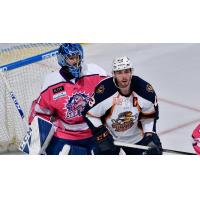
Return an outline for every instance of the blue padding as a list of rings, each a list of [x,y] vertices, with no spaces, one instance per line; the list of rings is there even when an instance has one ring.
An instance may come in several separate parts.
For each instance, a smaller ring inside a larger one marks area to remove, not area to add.
[[[30,64],[46,59],[57,55],[58,51],[58,49],[54,49],[56,50],[52,50],[48,52],[41,54],[31,57],[18,61],[8,64],[1,66],[0,67],[0,72],[1,70],[5,71],[12,70],[26,65]]]
[[[77,146],[72,146],[74,145],[70,146],[70,150],[69,155],[88,155],[87,149],[83,147]]]
[[[23,150],[23,152],[27,153],[28,155],[29,153],[29,151],[28,144],[26,144]]]
[[[38,118],[38,124],[39,128],[40,140],[41,146],[43,145],[52,127],[52,124],[42,119]]]

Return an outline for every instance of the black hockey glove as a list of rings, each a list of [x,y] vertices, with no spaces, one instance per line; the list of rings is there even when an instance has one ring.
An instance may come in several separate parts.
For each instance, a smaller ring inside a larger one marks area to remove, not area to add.
[[[114,141],[112,136],[106,127],[103,126],[99,128],[94,135],[94,136],[96,140],[96,145],[95,154],[107,155],[111,155],[114,154],[114,153],[116,149],[116,145],[115,147],[113,141]]]
[[[162,155],[162,145],[160,140],[157,134],[153,133],[145,133],[145,135],[143,139],[144,141],[143,145],[148,146],[151,148],[145,152],[143,153],[146,155]]]

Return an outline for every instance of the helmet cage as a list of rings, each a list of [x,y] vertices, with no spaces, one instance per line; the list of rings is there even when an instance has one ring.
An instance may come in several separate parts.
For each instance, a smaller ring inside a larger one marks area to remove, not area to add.
[[[83,61],[83,50],[80,44],[74,44],[68,43],[60,46],[57,57],[58,61],[58,64],[62,67],[66,69],[74,78],[79,78],[80,76],[82,63]],[[79,58],[78,62],[74,65],[72,65],[67,61],[72,57],[76,57],[74,56],[78,56]]]

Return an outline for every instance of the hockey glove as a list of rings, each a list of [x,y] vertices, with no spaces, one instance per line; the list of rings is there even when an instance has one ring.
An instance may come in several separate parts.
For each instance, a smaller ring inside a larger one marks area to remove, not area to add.
[[[114,154],[116,147],[114,145],[112,136],[106,127],[103,126],[103,127],[98,128],[98,129],[94,135],[94,136],[96,140],[96,145],[95,154],[109,155]]]
[[[145,135],[143,139],[144,141],[144,145],[148,146],[151,148],[143,154],[147,155],[162,155],[162,145],[160,140],[157,134],[153,133],[145,133]]]

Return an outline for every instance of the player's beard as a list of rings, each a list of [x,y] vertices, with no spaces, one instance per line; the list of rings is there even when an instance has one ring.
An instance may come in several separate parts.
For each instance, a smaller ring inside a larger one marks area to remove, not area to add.
[[[120,89],[124,89],[130,87],[131,81],[131,77],[127,78],[122,79],[119,83],[118,81],[118,86]]]

